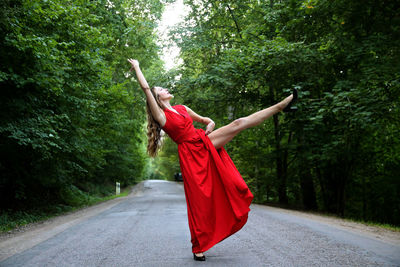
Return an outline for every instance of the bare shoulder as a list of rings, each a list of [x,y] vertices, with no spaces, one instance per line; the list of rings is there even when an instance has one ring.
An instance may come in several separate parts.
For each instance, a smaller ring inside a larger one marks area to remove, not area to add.
[[[197,116],[199,115],[197,114],[191,109],[187,106],[186,105],[182,105],[186,110],[186,111],[193,119],[196,115]]]
[[[189,107],[185,105],[180,105],[183,106],[185,108],[188,113],[193,112],[193,110],[189,108]]]

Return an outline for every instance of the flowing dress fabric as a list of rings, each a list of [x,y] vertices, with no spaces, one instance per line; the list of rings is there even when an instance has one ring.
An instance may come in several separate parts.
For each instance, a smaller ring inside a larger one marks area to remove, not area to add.
[[[185,106],[178,105],[173,107],[179,114],[168,109],[164,109],[166,120],[163,130],[178,144],[179,160],[184,183],[184,188],[187,206],[188,219],[191,236],[192,248],[193,253],[204,252],[219,242],[240,230],[247,221],[249,209],[253,196],[231,159],[223,147],[216,150],[208,137],[202,129],[195,129],[191,118],[187,112]]]

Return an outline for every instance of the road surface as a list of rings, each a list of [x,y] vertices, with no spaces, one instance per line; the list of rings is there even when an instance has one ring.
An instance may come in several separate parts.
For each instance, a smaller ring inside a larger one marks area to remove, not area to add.
[[[336,226],[310,217],[297,215],[280,209],[259,205],[252,205],[248,222],[242,230],[205,252],[207,258],[206,262],[195,262],[192,258],[189,228],[187,222],[186,205],[182,183],[152,180],[148,180],[139,185],[140,189],[136,193],[122,199],[108,208],[86,218],[83,214],[71,223],[57,231],[43,230],[26,239],[14,243],[9,240],[1,240],[0,245],[3,257],[0,266],[164,266],[270,266],[400,266],[400,242],[387,242],[376,237]]]

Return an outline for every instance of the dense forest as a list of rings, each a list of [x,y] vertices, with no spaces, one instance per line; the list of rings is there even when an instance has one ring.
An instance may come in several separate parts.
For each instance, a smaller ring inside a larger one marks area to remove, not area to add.
[[[61,209],[85,204],[93,196],[104,196],[114,191],[116,180],[123,186],[133,184],[143,178],[147,161],[144,130],[145,116],[144,99],[134,79],[127,79],[129,64],[126,59],[135,55],[142,63],[146,75],[151,83],[157,82],[164,72],[159,53],[155,31],[166,1],[132,1],[28,0],[1,0],[0,21],[0,87],[0,173],[1,220],[7,220],[6,215],[20,210],[27,211],[52,204]]]
[[[400,11],[396,1],[353,1],[341,0],[275,1],[252,1],[248,0],[226,1],[204,1],[188,0],[191,11],[183,23],[172,32],[172,37],[181,49],[182,67],[175,72],[179,79],[173,86],[178,100],[183,102],[199,113],[211,117],[219,128],[233,120],[275,103],[290,94],[291,88],[297,88],[299,92],[298,112],[294,114],[278,114],[263,125],[243,132],[225,147],[256,196],[255,201],[261,203],[278,203],[306,209],[322,211],[348,217],[396,224],[400,224],[400,58]],[[169,151],[174,147],[167,143]],[[161,157],[169,158],[164,152]]]
[[[157,44],[156,28],[166,3],[174,1],[141,0],[71,1],[0,0],[3,7],[0,11],[0,95],[0,193],[2,214],[49,204],[73,206],[86,201],[92,195],[110,193],[116,181],[129,185],[146,178],[172,179],[179,168],[175,145],[166,136],[163,150],[158,158],[150,161],[145,152],[145,100],[134,77],[129,75],[126,57],[137,58],[150,85],[168,86],[173,92],[176,104],[186,104],[198,113],[213,119],[219,128],[233,120],[274,104],[290,94],[292,87],[299,90],[298,112],[291,114],[278,114],[260,126],[244,131],[225,147],[254,194],[256,203],[277,203],[281,205],[330,213],[345,217],[400,225],[400,35],[400,11],[396,1],[257,0],[184,0],[191,12],[169,35],[178,46],[183,64],[167,72],[160,58],[163,49]]]

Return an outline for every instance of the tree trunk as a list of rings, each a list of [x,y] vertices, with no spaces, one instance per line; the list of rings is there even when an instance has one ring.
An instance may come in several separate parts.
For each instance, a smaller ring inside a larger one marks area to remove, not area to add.
[[[318,163],[316,162],[315,166],[316,174],[318,180],[320,185],[322,198],[323,200],[324,205],[324,209],[326,210],[330,209],[328,207],[329,205],[326,190],[325,185],[322,179],[322,176],[320,168]]]
[[[286,178],[283,172],[282,163],[281,151],[280,144],[280,137],[279,124],[278,115],[274,115],[273,117],[274,125],[275,144],[276,152],[276,165],[277,173],[278,189],[278,193],[279,203],[283,204],[287,204],[288,200],[286,190]]]
[[[232,10],[229,5],[228,3],[227,5],[228,9],[235,24],[237,31],[239,35],[240,39],[242,39],[241,30],[237,21]]]
[[[362,216],[364,221],[367,221],[366,210],[367,210],[367,206],[366,191],[366,187],[365,176],[362,176],[362,203],[363,201],[362,210]]]
[[[297,151],[299,158],[299,162],[301,167],[299,168],[300,182],[301,191],[302,195],[302,199],[303,207],[307,210],[317,210],[318,206],[317,206],[315,189],[314,188],[314,183],[313,178],[311,172],[311,165],[304,152],[304,135],[301,131],[298,135],[297,143],[298,141]]]
[[[317,206],[316,197],[313,180],[310,170],[307,166],[301,173],[300,183],[301,187],[303,204],[303,207],[308,210],[317,210]]]
[[[342,217],[344,217],[346,200],[345,195],[346,186],[348,179],[350,175],[350,166],[349,166],[351,163],[347,161],[349,160],[345,160],[340,164],[339,162],[340,169],[336,167],[338,181],[339,181],[337,189],[337,214],[341,216]]]
[[[288,173],[288,150],[287,148],[283,151],[282,164],[282,181],[284,181],[285,185],[285,196],[286,194],[286,188]],[[288,138],[288,145],[291,141],[292,137],[292,132],[290,132]]]

